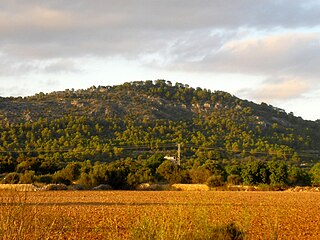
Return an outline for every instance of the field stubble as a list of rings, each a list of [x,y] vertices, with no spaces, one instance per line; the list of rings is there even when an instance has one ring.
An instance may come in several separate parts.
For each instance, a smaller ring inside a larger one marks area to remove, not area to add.
[[[0,233],[1,239],[215,239],[226,239],[225,230],[231,228],[232,236],[242,239],[320,239],[320,194],[311,192],[226,192],[210,191],[206,192],[160,191],[60,191],[28,192],[0,191]]]

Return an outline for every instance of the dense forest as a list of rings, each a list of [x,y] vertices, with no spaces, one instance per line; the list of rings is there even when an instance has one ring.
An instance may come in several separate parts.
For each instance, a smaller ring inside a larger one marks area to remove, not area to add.
[[[320,185],[320,121],[307,121],[283,110],[264,103],[258,104],[240,99],[225,92],[189,87],[188,85],[162,80],[133,82],[115,86],[94,86],[85,90],[68,90],[46,94],[40,93],[30,97],[0,98],[0,177],[4,183],[27,183],[31,182],[56,183],[80,183],[88,188],[105,183],[115,188],[133,188],[141,182],[156,182],[209,183],[214,187],[225,183],[254,185],[258,184],[285,185]],[[180,143],[179,157],[177,147]]]

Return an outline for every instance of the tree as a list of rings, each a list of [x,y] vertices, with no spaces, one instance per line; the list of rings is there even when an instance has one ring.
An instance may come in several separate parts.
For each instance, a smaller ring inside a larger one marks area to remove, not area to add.
[[[79,178],[81,173],[80,171],[81,167],[81,163],[75,162],[70,162],[72,163],[67,163],[69,164],[65,167],[64,172],[64,174],[71,180],[69,181],[74,181],[78,179]]]
[[[201,183],[205,183],[210,176],[210,174],[211,174],[209,170],[202,166],[200,166],[199,162],[196,162],[192,168],[193,169],[190,169],[189,173],[192,183],[196,183],[194,184]]]
[[[68,165],[63,169],[54,173],[53,177],[53,181],[57,183],[61,183],[69,185],[79,178],[81,173],[80,171],[81,167],[81,164],[76,162],[70,162],[72,163],[68,163]]]
[[[201,166],[205,169],[209,171],[210,175],[221,176],[222,176],[223,180],[226,178],[226,172],[222,165],[217,162],[217,161],[212,160],[208,160]]]
[[[136,163],[130,159],[127,160],[121,161],[117,161],[107,164],[106,169],[106,175],[108,179],[107,184],[111,185],[114,189],[125,189],[129,188],[127,180],[128,174],[132,171],[136,170]]]
[[[207,185],[210,187],[216,187],[223,186],[224,182],[223,176],[219,175],[214,175],[210,176],[207,180]]]
[[[156,172],[165,180],[170,183],[180,183],[182,179],[180,175],[180,166],[168,160],[166,160],[157,168]]]
[[[137,186],[139,184],[143,183],[147,183],[153,181],[154,177],[153,177],[151,169],[144,167],[141,168],[137,170],[137,171],[133,173],[129,173],[128,178],[127,176],[127,181],[130,186],[133,187]]]
[[[311,169],[310,172],[312,181],[312,185],[315,186],[320,186],[320,163],[315,164]]]
[[[33,171],[26,171],[22,174],[20,174],[20,183],[25,184],[31,184],[35,181],[36,177],[35,176],[35,172]]]
[[[268,169],[270,173],[269,180],[270,178],[270,184],[273,185],[286,185],[288,182],[288,171],[287,166],[284,162],[278,161],[272,161],[268,162]]]
[[[296,186],[294,185],[302,186],[306,186],[311,185],[311,173],[309,173],[306,169],[300,168],[296,166],[290,166],[288,170],[288,184],[291,186]]]
[[[268,183],[269,178],[269,174],[266,165],[262,161],[256,160],[252,160],[254,161],[248,161],[244,166],[241,171],[241,176],[245,184],[251,185],[263,183]]]
[[[89,174],[91,181],[92,186],[97,186],[101,184],[108,184],[109,182],[109,174],[108,165],[106,164],[101,164],[98,162],[96,162],[93,167],[89,173]]]
[[[144,166],[150,169],[153,173],[153,174],[155,173],[157,168],[161,165],[164,160],[164,155],[162,154],[155,154],[150,157],[144,162]]]
[[[242,180],[240,175],[228,175],[227,180],[227,181],[229,184],[238,185],[242,183]]]

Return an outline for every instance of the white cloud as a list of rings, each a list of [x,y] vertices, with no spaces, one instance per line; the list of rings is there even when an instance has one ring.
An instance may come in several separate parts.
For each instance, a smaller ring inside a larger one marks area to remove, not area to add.
[[[312,90],[312,86],[306,81],[302,79],[293,79],[287,78],[289,79],[277,79],[267,80],[262,84],[256,88],[250,89],[249,88],[240,90],[239,94],[243,95],[258,102],[277,102],[285,100],[289,100],[295,98],[301,97],[305,92]]]

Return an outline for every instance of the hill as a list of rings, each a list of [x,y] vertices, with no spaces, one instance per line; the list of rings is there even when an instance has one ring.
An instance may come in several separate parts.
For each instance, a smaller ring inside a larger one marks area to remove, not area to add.
[[[320,121],[306,121],[301,118],[265,103],[259,104],[240,99],[225,92],[194,88],[178,83],[174,85],[164,80],[125,83],[121,85],[92,87],[85,90],[68,90],[46,94],[40,93],[30,97],[0,98],[0,146],[1,172],[22,172],[33,169],[42,174],[52,173],[64,167],[69,162],[84,162],[88,159],[92,162],[112,162],[116,160],[129,158],[136,159],[146,159],[157,153],[175,156],[176,143],[182,143],[182,160],[194,159],[224,161],[235,161],[249,158],[292,162],[299,165],[306,165],[319,160]]]

